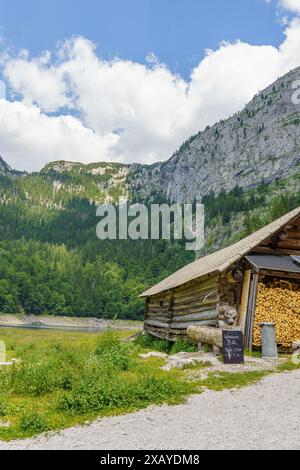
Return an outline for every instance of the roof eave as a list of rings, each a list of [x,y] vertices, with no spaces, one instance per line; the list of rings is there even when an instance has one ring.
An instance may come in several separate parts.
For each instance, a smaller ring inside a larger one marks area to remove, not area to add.
[[[170,286],[164,289],[160,289],[156,292],[151,292],[152,288],[147,290],[147,291],[140,295],[139,298],[146,298],[151,297],[171,291],[175,290],[175,289],[198,279],[205,276],[211,276],[215,274],[219,274],[223,272],[224,270],[217,269],[202,275],[194,277],[176,285],[170,287]]]
[[[300,214],[300,207],[291,212],[298,210],[299,211],[288,220],[283,223],[278,229],[274,231],[270,230],[266,237],[261,240],[255,245],[250,248],[245,252],[238,253],[235,258],[228,262],[224,263],[222,267],[196,276],[186,280],[184,282],[176,284],[173,286],[169,286],[165,288],[159,289],[159,287],[157,291],[154,291],[155,286],[149,289],[139,296],[141,298],[146,298],[155,296],[166,292],[171,291],[192,281],[208,275],[211,275],[217,273],[221,273],[227,270],[231,266],[239,261],[244,257],[254,250],[271,236],[273,236],[280,232],[285,225],[292,222],[298,218]],[[273,223],[277,222],[275,220]]]

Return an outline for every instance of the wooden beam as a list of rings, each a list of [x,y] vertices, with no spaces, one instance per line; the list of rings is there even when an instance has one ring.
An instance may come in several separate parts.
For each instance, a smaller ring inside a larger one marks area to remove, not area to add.
[[[181,285],[175,288],[175,294],[186,290],[191,290],[195,287],[196,287],[200,284],[204,284],[211,281],[215,279],[217,279],[218,276],[216,272],[209,274],[201,277],[201,276],[191,281]]]
[[[289,240],[282,241],[277,244],[278,248],[280,248],[290,250],[299,250],[300,252],[300,240]]]
[[[195,303],[202,304],[207,304],[215,302],[219,301],[218,300],[217,291],[211,291],[211,294],[210,292],[202,294],[199,296],[190,298],[186,300],[176,300],[175,304],[174,305],[177,309],[181,306],[185,306],[191,304],[197,304]]]
[[[188,292],[189,294],[197,292],[211,288],[209,287],[217,284],[218,277],[217,279],[216,275],[215,277],[206,279],[207,280],[200,280],[199,279],[197,283],[192,285],[193,286],[185,286],[184,288],[176,289],[175,290],[174,295],[175,293],[175,297],[185,296]]]
[[[216,326],[217,324],[217,318],[214,320],[196,321],[192,322],[180,323],[171,323],[170,328],[176,330],[174,329],[178,330],[182,329],[187,330],[188,327],[191,326]]]
[[[240,303],[239,316],[238,323],[239,325],[242,329],[243,333],[245,333],[246,323],[247,314],[247,310],[249,298],[249,292],[251,277],[251,270],[246,270],[244,274],[244,278],[242,292],[241,305]]]
[[[258,282],[259,278],[259,274],[255,272],[252,276],[252,280],[250,286],[250,292],[247,312],[246,331],[246,347],[250,350],[248,351],[252,351],[253,335],[254,320],[256,304],[257,292]]]
[[[267,270],[261,270],[260,273],[265,276],[269,276],[276,277],[294,279],[300,279],[300,274],[296,273],[289,273],[281,271]]]
[[[218,317],[218,313],[216,309],[213,310],[205,311],[201,313],[195,313],[187,315],[175,316],[173,316],[172,321],[173,322],[177,323],[178,322],[185,322],[192,321],[190,322],[197,321],[208,320],[217,319]]]
[[[146,325],[155,326],[162,328],[164,328],[168,329],[168,328],[170,324],[169,322],[165,322],[154,320],[146,319],[145,322]]]
[[[195,313],[199,313],[204,311],[213,309],[217,304],[217,300],[215,300],[215,301],[207,303],[198,303],[193,305],[179,306],[181,307],[174,306],[174,315],[183,315]]]
[[[260,246],[254,249],[253,252],[256,253],[268,254],[279,255],[285,255],[289,256],[293,255],[298,256],[300,255],[300,250],[296,250],[280,249],[281,248],[276,249],[272,249],[268,247],[263,247],[261,244]]]

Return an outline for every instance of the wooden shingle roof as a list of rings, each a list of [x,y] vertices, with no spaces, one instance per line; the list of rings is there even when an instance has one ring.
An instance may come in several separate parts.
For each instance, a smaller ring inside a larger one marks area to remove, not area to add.
[[[255,249],[259,245],[270,237],[274,235],[279,231],[287,224],[292,221],[300,215],[300,207],[292,211],[254,233],[234,244],[204,257],[200,258],[184,267],[160,282],[156,285],[144,292],[140,297],[150,297],[175,288],[203,276],[217,272],[221,273],[227,269],[233,264],[238,261],[244,256]]]

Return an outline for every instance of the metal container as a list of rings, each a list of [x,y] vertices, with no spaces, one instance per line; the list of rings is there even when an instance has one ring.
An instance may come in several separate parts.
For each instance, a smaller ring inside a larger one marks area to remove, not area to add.
[[[263,358],[267,358],[272,359],[278,358],[278,351],[276,339],[276,335],[275,324],[273,323],[259,323],[260,329],[261,327],[262,349],[262,354]]]

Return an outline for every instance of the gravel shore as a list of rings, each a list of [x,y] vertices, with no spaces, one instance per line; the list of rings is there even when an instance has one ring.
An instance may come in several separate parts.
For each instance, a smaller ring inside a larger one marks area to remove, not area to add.
[[[22,328],[22,327],[26,328],[30,327],[35,328],[64,329],[72,328],[80,330],[89,329],[97,329],[102,330],[109,328],[128,330],[137,330],[142,329],[143,323],[139,321],[129,320],[114,320],[102,319],[91,317],[66,317],[62,316],[36,315],[22,315],[22,316],[7,314],[0,314],[0,327]]]
[[[258,384],[237,390],[225,390],[221,392],[207,391],[199,395],[191,397],[186,404],[172,407],[166,406],[153,406],[145,410],[119,417],[105,418],[88,425],[68,429],[61,432],[40,436],[36,438],[8,443],[0,442],[0,449],[71,449],[75,450],[82,449],[110,450],[157,449],[175,450],[186,449],[200,450],[209,449],[300,449],[300,370],[290,373],[275,374],[265,378]]]

